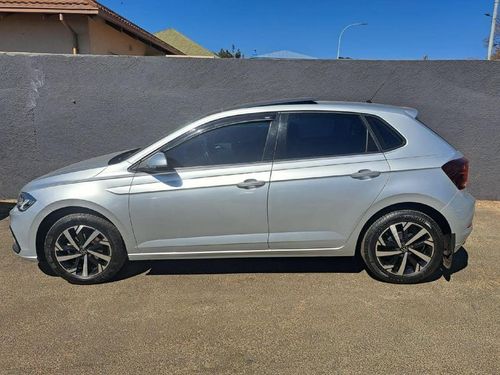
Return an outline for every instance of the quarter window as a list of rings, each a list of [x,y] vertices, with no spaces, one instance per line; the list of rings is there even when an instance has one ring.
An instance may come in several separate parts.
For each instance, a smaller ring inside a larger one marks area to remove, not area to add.
[[[163,151],[167,158],[169,165],[173,167],[188,167],[245,163],[249,163],[262,161],[270,122],[266,121],[263,122],[254,122],[231,125],[226,126],[207,131],[184,142],[170,149]]]
[[[358,115],[351,114],[331,113],[292,113],[288,115],[288,120],[286,136],[280,140],[276,158],[279,159],[293,159],[337,156],[353,154],[361,154],[378,151],[377,147],[371,135],[362,120]]]
[[[383,151],[391,150],[400,147],[404,144],[404,139],[393,129],[377,117],[369,116],[364,117],[369,123]]]

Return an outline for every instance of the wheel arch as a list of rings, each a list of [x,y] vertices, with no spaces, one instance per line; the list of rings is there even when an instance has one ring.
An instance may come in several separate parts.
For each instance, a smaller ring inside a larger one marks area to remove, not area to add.
[[[116,227],[124,244],[125,248],[127,247],[120,229],[115,223],[102,213],[94,209],[77,205],[71,205],[69,206],[61,207],[53,210],[47,214],[44,217],[38,226],[36,233],[35,246],[37,257],[40,261],[45,261],[44,246],[45,237],[48,231],[52,226],[56,222],[63,217],[71,214],[80,213],[85,213],[94,215],[107,221]]]
[[[356,244],[356,255],[360,254],[361,243],[366,232],[371,225],[379,218],[388,213],[395,211],[408,209],[421,212],[432,218],[438,225],[445,236],[451,235],[451,228],[446,218],[435,208],[426,204],[415,202],[399,202],[387,206],[377,211],[366,220],[358,236]]]

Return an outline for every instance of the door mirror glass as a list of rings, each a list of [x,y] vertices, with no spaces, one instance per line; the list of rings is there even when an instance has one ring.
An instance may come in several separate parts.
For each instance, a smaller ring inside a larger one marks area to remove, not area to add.
[[[163,171],[168,169],[168,164],[167,159],[164,153],[162,152],[157,152],[157,153],[153,155],[148,159],[147,159],[145,167],[149,170],[152,171]]]

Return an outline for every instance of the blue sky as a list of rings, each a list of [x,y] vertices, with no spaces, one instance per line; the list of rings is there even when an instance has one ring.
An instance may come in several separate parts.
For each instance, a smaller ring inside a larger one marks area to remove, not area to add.
[[[350,28],[343,36],[341,55],[361,59],[421,59],[426,54],[431,59],[484,59],[487,52],[483,41],[489,35],[490,19],[483,14],[492,10],[494,0],[302,0],[147,0],[99,0],[104,4],[152,33],[172,26],[210,50],[218,50],[222,47],[229,49],[233,43],[249,57],[255,49],[260,54],[285,49],[321,58],[335,58],[338,35],[343,26],[357,21],[369,22],[367,26]]]

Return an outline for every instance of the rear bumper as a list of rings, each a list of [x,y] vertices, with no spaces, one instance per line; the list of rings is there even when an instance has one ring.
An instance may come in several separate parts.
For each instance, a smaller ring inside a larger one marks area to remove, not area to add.
[[[461,248],[471,233],[473,228],[473,218],[475,210],[475,198],[465,190],[458,191],[448,204],[440,211],[448,221],[451,231],[455,236],[454,252]]]

